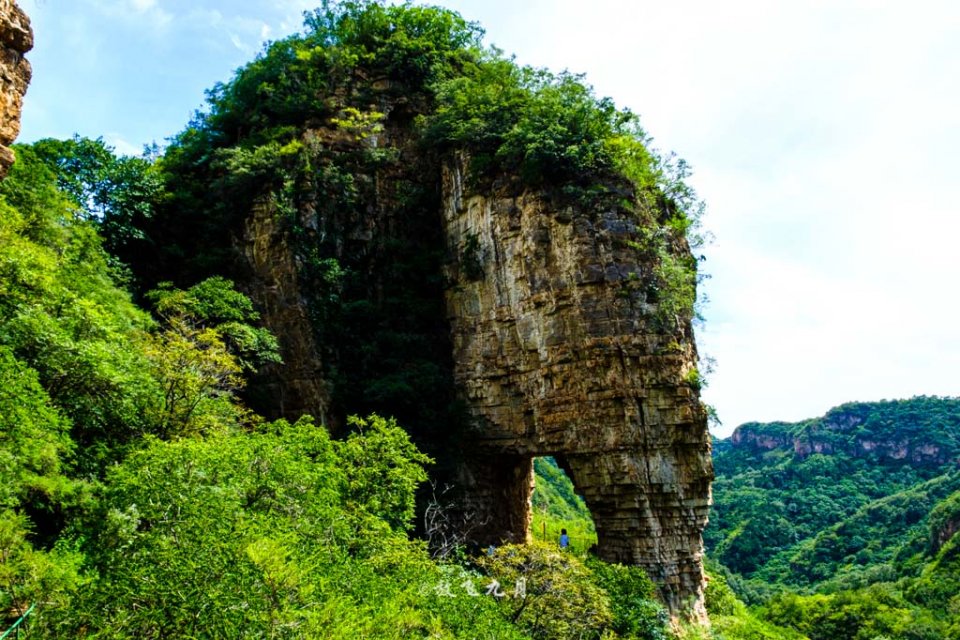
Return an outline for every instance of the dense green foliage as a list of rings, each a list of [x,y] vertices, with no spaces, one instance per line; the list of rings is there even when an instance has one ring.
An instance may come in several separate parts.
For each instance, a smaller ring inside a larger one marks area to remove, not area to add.
[[[708,572],[708,581],[706,591],[706,605],[711,621],[711,636],[717,640],[806,640],[806,636],[788,627],[781,627],[760,618],[749,610],[735,594],[723,576],[718,572]],[[689,629],[685,635],[688,640],[703,637],[703,633],[696,629]]]
[[[493,599],[470,601],[421,597],[421,589],[443,579],[441,568],[431,563],[423,547],[404,536],[416,484],[423,472],[416,457],[408,458],[409,439],[397,426],[373,415],[366,421],[364,431],[343,442],[332,442],[326,432],[306,420],[294,425],[279,422],[224,436],[171,442],[153,441],[109,472],[98,506],[83,523],[86,569],[97,578],[75,596],[70,608],[46,613],[39,622],[44,636],[121,638],[206,637],[215,638],[274,637],[389,638],[458,636],[469,629],[505,638],[516,634],[493,613]],[[350,468],[392,479],[383,483],[372,481],[359,486]]]
[[[693,626],[682,627],[678,630],[671,630],[665,609],[657,601],[653,584],[640,568],[600,562],[586,551],[597,539],[592,518],[582,498],[576,494],[572,483],[553,458],[535,458],[536,483],[532,501],[534,509],[532,533],[535,540],[547,543],[540,553],[557,548],[560,528],[567,528],[571,538],[570,554],[583,560],[593,574],[592,580],[609,594],[609,605],[612,618],[610,628],[622,637],[664,640],[676,636],[684,640],[804,640],[805,636],[796,631],[761,619],[746,606],[728,585],[721,567],[709,567],[706,603],[712,625],[709,631]]]
[[[715,511],[705,538],[715,558],[725,565],[732,588],[749,602],[762,605],[755,614],[762,619],[795,629],[813,639],[910,638],[952,638],[958,635],[956,540],[950,537],[960,521],[957,497],[960,481],[956,466],[960,450],[960,399],[923,397],[902,401],[848,404],[832,410],[821,418],[798,423],[747,424],[740,428],[736,441],[720,441],[716,447]]]
[[[32,149],[43,162],[56,173],[59,187],[79,205],[84,218],[97,221],[107,252],[124,264],[134,261],[137,251],[142,250],[144,237],[142,229],[152,217],[156,206],[163,194],[163,184],[153,162],[147,157],[119,157],[100,139],[93,140],[76,136],[69,140],[44,139],[33,144]],[[146,151],[155,156],[159,150],[155,148]]]
[[[719,562],[745,577],[756,576],[763,581],[809,585],[834,575],[837,567],[818,564],[842,561],[851,553],[860,555],[845,562],[863,565],[889,560],[893,548],[926,526],[921,522],[936,502],[957,488],[947,479],[930,485],[921,484],[946,473],[960,456],[960,399],[917,398],[905,401],[852,404],[832,409],[824,417],[796,424],[743,425],[740,429],[741,444],[721,443],[716,447],[715,509],[705,540]],[[844,538],[849,554],[831,542],[831,536]],[[884,524],[892,525],[881,536],[870,530]],[[912,491],[898,498],[884,499],[907,490]],[[841,529],[829,533],[835,525]]]

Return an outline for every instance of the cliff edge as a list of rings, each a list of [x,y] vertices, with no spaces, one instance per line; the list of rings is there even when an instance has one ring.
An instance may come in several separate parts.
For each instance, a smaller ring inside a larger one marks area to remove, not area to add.
[[[31,66],[24,56],[33,46],[33,34],[28,17],[13,0],[0,0],[0,179],[4,176],[14,160],[14,153],[9,147],[19,134],[22,104],[32,73]]]

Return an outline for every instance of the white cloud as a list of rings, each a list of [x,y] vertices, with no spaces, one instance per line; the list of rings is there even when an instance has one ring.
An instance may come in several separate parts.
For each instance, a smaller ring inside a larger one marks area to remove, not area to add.
[[[174,21],[174,14],[161,8],[156,0],[86,0],[86,4],[91,7],[105,17],[128,22],[135,22],[144,33],[159,34],[166,31]]]
[[[116,154],[127,156],[140,156],[143,151],[142,146],[134,144],[125,139],[118,132],[111,132],[103,134],[103,139],[109,146],[113,147]]]
[[[130,0],[130,3],[135,10],[142,13],[150,9],[155,7],[157,3],[156,0]]]
[[[245,14],[226,14],[217,9],[198,8],[193,9],[186,17],[186,21],[196,33],[214,49],[225,39],[235,49],[243,53],[247,59],[252,58],[261,47],[262,43],[270,39],[275,29],[265,20]]]

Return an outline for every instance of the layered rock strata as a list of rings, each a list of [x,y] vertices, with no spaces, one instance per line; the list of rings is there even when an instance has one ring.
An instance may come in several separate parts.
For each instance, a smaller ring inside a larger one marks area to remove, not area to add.
[[[0,178],[4,177],[14,161],[13,151],[7,147],[16,139],[20,129],[20,118],[23,99],[32,75],[31,66],[24,56],[33,46],[33,34],[28,17],[13,0],[0,0]]]
[[[519,196],[471,191],[464,186],[463,160],[448,164],[444,172],[444,220],[450,252],[460,258],[450,271],[447,307],[453,340],[455,377],[476,426],[473,453],[464,466],[461,481],[476,488],[470,505],[483,528],[477,535],[484,544],[526,539],[530,517],[531,457],[551,454],[567,469],[595,519],[599,554],[604,560],[643,565],[659,587],[671,612],[704,618],[701,532],[707,521],[712,467],[705,416],[690,374],[697,360],[690,324],[656,322],[657,305],[630,285],[647,280],[657,265],[636,251],[641,230],[635,216],[628,210],[587,211],[568,206],[558,210],[546,194],[527,192]]]

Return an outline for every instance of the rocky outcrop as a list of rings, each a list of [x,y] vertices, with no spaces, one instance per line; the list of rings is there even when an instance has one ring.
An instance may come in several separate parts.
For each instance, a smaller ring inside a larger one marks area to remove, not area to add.
[[[860,429],[865,420],[859,416],[839,413],[821,419],[802,424],[794,424],[779,422],[762,424],[758,423],[747,423],[736,428],[728,441],[734,448],[758,454],[774,450],[790,452],[799,457],[804,458],[814,454],[835,455],[840,454],[856,458],[866,458],[885,461],[912,463],[918,465],[942,465],[950,460],[952,451],[946,447],[924,440],[922,434],[897,434],[895,429],[887,429],[875,433],[868,429]]]
[[[452,161],[444,170],[444,221],[450,253],[459,257],[448,273],[447,307],[453,340],[455,379],[475,423],[474,441],[461,481],[476,488],[475,498],[491,485],[500,489],[485,505],[472,501],[479,521],[487,524],[480,536],[483,544],[526,539],[530,516],[531,456],[552,455],[567,469],[595,519],[598,535],[598,554],[606,560],[642,565],[659,585],[666,605],[674,612],[704,618],[701,532],[707,521],[712,470],[705,416],[689,374],[697,360],[690,323],[658,323],[656,304],[631,285],[646,280],[657,266],[639,255],[635,247],[641,231],[635,213],[615,207],[598,211],[555,205],[547,194],[527,191],[519,195],[469,190],[464,184],[464,160]]]
[[[566,470],[594,516],[602,559],[645,566],[674,616],[705,620],[701,532],[706,524],[712,476],[710,444],[694,371],[697,358],[690,322],[661,314],[654,284],[660,255],[637,249],[663,223],[637,202],[633,212],[631,188],[615,184],[617,205],[599,209],[523,188],[507,175],[482,188],[465,185],[466,159],[424,153],[410,127],[421,107],[389,94],[377,94],[373,110],[383,116],[376,128],[359,134],[335,123],[310,129],[301,139],[312,160],[283,216],[265,199],[252,209],[236,244],[253,279],[244,286],[262,309],[266,324],[280,337],[285,364],[264,389],[274,406],[256,408],[293,419],[303,412],[324,415],[326,425],[360,406],[400,417],[420,446],[438,461],[432,472],[455,487],[465,533],[479,545],[524,541],[529,536],[534,456],[553,455]],[[305,268],[335,258],[346,275],[335,288],[336,305],[324,323],[322,306],[312,302]],[[338,178],[349,175],[350,198],[337,200]],[[677,255],[690,255],[685,243],[676,245]]]
[[[731,436],[730,441],[736,447],[759,451],[768,451],[780,448],[789,448],[794,446],[793,437],[788,432],[761,428],[765,425],[759,425],[755,423],[749,423],[737,427]]]
[[[960,512],[953,517],[943,522],[941,526],[933,533],[931,543],[931,548],[934,553],[938,552],[950,539],[960,531]]]
[[[33,36],[29,19],[13,0],[0,0],[0,179],[4,176],[14,160],[13,151],[7,147],[14,142],[20,130],[20,120],[23,98],[31,78],[31,68],[29,62],[22,56],[33,47]]]
[[[930,554],[937,554],[960,530],[960,491],[949,496],[935,507],[931,512],[929,517],[930,537]]]

